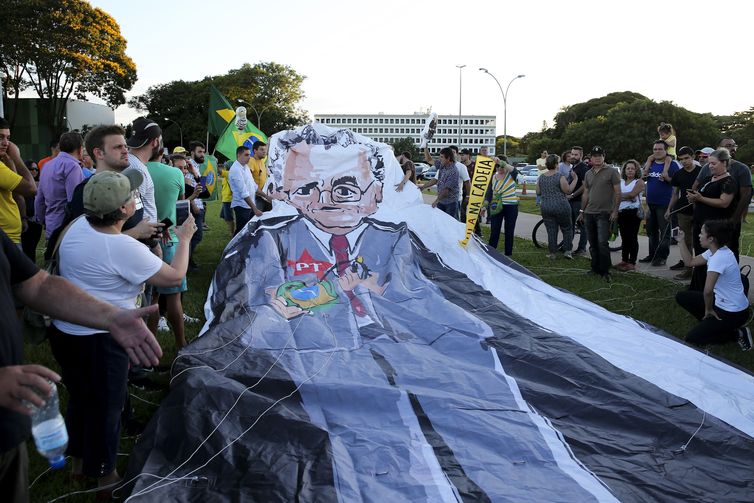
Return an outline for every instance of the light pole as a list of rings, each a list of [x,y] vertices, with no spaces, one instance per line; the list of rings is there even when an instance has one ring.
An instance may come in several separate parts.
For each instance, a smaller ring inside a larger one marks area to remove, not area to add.
[[[261,132],[261,117],[268,107],[269,109],[269,105],[262,108],[261,112],[258,112],[254,106],[244,100],[240,99],[235,100],[240,104],[245,105],[251,108],[254,112],[257,117],[257,122],[255,125]]]
[[[518,75],[512,79],[508,84],[505,91],[503,91],[502,87],[497,78],[486,69],[484,68],[479,68],[479,70],[484,72],[489,75],[494,79],[498,86],[500,90],[503,97],[504,107],[504,151],[503,155],[507,157],[507,96],[511,83],[517,79],[525,77],[526,76],[522,74]]]
[[[180,145],[183,146],[183,142],[182,129],[181,124],[176,121],[172,119],[166,117],[165,120],[168,121],[169,121],[175,124],[179,127],[180,139]]]
[[[459,151],[461,148],[461,126],[462,104],[462,69],[467,65],[455,65],[459,70],[459,101],[458,124],[458,145]]]

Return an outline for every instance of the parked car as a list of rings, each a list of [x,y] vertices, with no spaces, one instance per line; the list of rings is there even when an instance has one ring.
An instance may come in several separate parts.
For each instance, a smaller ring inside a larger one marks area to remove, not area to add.
[[[417,177],[421,177],[423,173],[431,168],[427,163],[419,162],[415,162],[417,163],[414,163],[416,171],[416,175]]]
[[[436,178],[437,174],[437,169],[433,166],[429,166],[428,169],[424,170],[420,176],[417,171],[417,177],[422,179],[427,180],[434,178]]]
[[[519,170],[521,174],[518,180],[519,184],[525,182],[528,184],[536,184],[537,180],[539,176],[539,171],[535,165],[528,165],[528,166]]]

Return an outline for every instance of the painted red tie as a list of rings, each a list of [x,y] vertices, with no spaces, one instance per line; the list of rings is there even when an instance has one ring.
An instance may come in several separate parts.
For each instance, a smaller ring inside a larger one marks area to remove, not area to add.
[[[343,275],[350,265],[348,254],[349,247],[347,238],[343,235],[332,235],[330,241],[330,245],[335,255],[336,265],[339,276]],[[362,317],[366,316],[367,313],[365,308],[361,301],[356,296],[353,291],[345,291],[354,312],[357,316]]]

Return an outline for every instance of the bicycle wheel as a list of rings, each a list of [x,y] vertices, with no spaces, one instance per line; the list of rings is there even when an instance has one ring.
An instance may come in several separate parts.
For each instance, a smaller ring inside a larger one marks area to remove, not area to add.
[[[544,220],[542,219],[535,225],[532,231],[532,240],[534,245],[538,248],[547,248],[548,244],[548,237],[545,225],[544,224]]]

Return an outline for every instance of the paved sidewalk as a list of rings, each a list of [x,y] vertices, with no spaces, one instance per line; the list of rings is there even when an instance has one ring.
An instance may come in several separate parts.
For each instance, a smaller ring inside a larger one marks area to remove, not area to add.
[[[680,253],[678,245],[670,246],[670,253],[665,266],[659,267],[654,267],[649,264],[637,263],[636,267],[636,271],[678,283],[688,285],[690,281],[681,281],[674,279],[674,276],[680,272],[669,270],[669,266],[676,264],[680,259]],[[532,231],[537,222],[541,220],[541,215],[519,212],[515,232],[515,236],[531,240]],[[639,249],[638,258],[642,258],[648,255],[649,249],[647,236],[638,235]],[[741,266],[748,264],[754,272],[754,258],[741,255],[739,261]],[[612,263],[615,264],[621,263],[621,251],[611,253]],[[424,201],[431,204],[435,197],[433,196],[424,194]],[[750,288],[749,297],[750,303],[754,304],[754,288]],[[545,256],[546,250],[543,248],[543,261]],[[750,278],[754,284],[754,273]],[[515,250],[513,258],[515,259]]]

